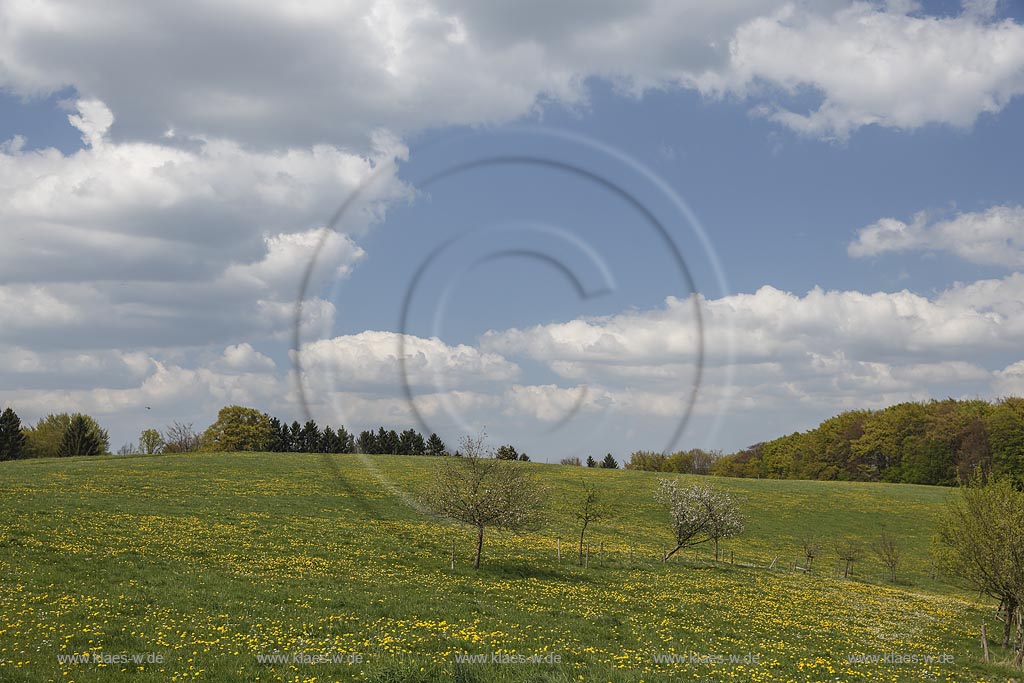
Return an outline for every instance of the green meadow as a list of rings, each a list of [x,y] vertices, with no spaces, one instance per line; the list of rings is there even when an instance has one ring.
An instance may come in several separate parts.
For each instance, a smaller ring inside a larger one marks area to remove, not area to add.
[[[706,547],[663,564],[659,559],[671,541],[666,512],[653,498],[659,474],[528,464],[547,487],[549,509],[545,528],[524,536],[487,532],[482,569],[472,570],[473,532],[429,515],[416,503],[437,462],[427,457],[282,454],[191,454],[14,461],[0,464],[0,681],[439,681],[1006,681],[1014,675],[1007,667],[980,664],[979,630],[983,620],[995,631],[994,605],[933,571],[929,555],[933,520],[954,490],[910,485],[713,478],[715,485],[740,497],[748,521],[745,534],[724,544],[724,560],[716,563]],[[898,536],[904,559],[896,585],[885,580],[883,567],[869,555],[854,565],[852,579],[842,579],[829,541],[846,536],[871,543],[883,530]],[[576,565],[574,509],[585,479],[595,482],[615,513],[591,527],[589,567]],[[801,539],[813,535],[826,545],[805,573]],[[996,662],[1009,656],[993,647]]]

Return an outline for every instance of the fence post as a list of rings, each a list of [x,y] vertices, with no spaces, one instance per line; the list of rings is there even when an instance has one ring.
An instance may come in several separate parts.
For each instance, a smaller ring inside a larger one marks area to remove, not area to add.
[[[986,625],[984,622],[981,626],[981,641],[984,661],[986,664],[990,663],[989,648],[988,650],[987,636]]]
[[[455,569],[455,541],[456,540],[452,539],[451,546],[451,569]]]

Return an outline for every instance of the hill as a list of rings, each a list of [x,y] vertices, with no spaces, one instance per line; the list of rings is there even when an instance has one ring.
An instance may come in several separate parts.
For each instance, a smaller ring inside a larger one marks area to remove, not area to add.
[[[425,515],[410,504],[430,475],[436,459],[387,456],[268,454],[211,454],[16,461],[0,465],[0,681],[71,681],[551,681],[776,680],[1006,680],[1006,670],[978,665],[978,624],[991,609],[932,576],[927,554],[932,518],[952,491],[937,487],[829,482],[714,479],[715,484],[741,497],[749,522],[746,535],[725,545],[732,562],[714,563],[705,551],[663,565],[658,558],[670,540],[663,510],[652,498],[659,474],[529,464],[551,487],[552,516],[542,532],[521,537],[487,534],[482,570],[471,570],[471,532]],[[885,584],[880,566],[867,559],[854,565],[855,581],[833,577],[836,560],[826,548],[810,574],[793,570],[802,537],[874,539],[883,528],[898,535],[907,560],[898,585]],[[615,517],[594,527],[589,569],[572,563],[572,539],[579,534],[571,514],[583,478],[598,483],[617,509]],[[851,663],[850,657],[890,654],[954,657],[954,664]],[[496,656],[506,663],[465,663],[466,656]],[[339,664],[300,660],[342,656]],[[449,568],[452,540],[456,545],[456,569]],[[134,654],[154,661],[132,662]]]

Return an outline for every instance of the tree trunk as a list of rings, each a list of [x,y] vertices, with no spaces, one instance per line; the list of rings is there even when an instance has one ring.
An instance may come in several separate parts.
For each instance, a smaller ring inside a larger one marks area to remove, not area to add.
[[[664,556],[662,561],[665,562],[669,559],[681,549],[684,547],[681,545],[677,545],[674,549],[670,551]]]
[[[719,539],[715,537],[714,541],[715,547],[715,561],[718,562],[719,558]]]
[[[482,525],[477,527],[477,539],[474,565],[474,569],[479,569],[481,560],[482,548],[484,531],[484,527]]]
[[[1007,648],[1010,646],[1011,635],[1013,622],[1017,606],[1015,601],[1007,600],[1004,608],[1005,614],[1004,629],[1003,634],[1002,647]]]
[[[588,522],[584,521],[581,530],[579,544],[578,565],[581,566],[583,565],[584,555],[584,538],[586,529]]]

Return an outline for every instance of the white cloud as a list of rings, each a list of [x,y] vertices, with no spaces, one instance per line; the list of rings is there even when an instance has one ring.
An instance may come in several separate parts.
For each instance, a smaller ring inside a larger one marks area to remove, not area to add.
[[[847,246],[848,253],[855,257],[869,257],[891,252],[914,251],[948,252],[975,264],[1019,268],[1024,267],[1024,206],[992,206],[983,212],[960,213],[950,219],[931,222],[925,212],[917,213],[909,224],[893,218],[884,218],[858,231],[856,238]]]
[[[1014,97],[1024,93],[1024,27],[1012,21],[992,22],[976,11],[953,17],[932,17],[906,13],[906,7],[879,8],[867,2],[857,2],[830,15],[789,5],[771,16],[753,20],[739,28],[730,46],[731,57],[728,70],[705,74],[697,81],[702,90],[750,94],[762,84],[780,88],[793,96],[808,88],[820,94],[822,101],[816,110],[801,114],[776,104],[761,105],[758,111],[783,125],[810,136],[845,138],[856,129],[870,124],[899,129],[914,129],[933,122],[968,127],[982,114],[998,112]]]
[[[323,390],[348,391],[355,389],[385,389],[397,394],[402,386],[403,376],[399,358],[405,358],[405,379],[411,387],[426,388],[432,393],[480,382],[504,382],[518,376],[519,368],[498,354],[479,350],[465,344],[449,345],[437,338],[425,338],[382,331],[365,331],[358,334],[314,341],[302,346],[301,363],[305,374]]]
[[[344,277],[364,254],[346,233],[324,233],[321,227],[343,199],[372,174],[382,173],[341,230],[357,233],[381,218],[388,203],[411,196],[389,166],[406,152],[388,136],[378,136],[376,156],[364,157],[327,145],[256,152],[229,141],[210,138],[192,139],[186,149],[151,143],[117,143],[107,138],[112,115],[102,101],[80,100],[72,122],[82,131],[89,146],[68,155],[53,149],[27,151],[13,142],[0,151],[0,222],[4,223],[6,248],[0,252],[0,268],[6,280],[0,287],[0,337],[26,344],[156,347],[224,342],[239,335],[277,335],[290,329],[300,282],[317,246],[323,241],[304,315],[308,322],[330,320],[334,306],[314,297],[331,278]]]
[[[984,112],[997,112],[1024,87],[1024,28],[1012,21],[995,21],[991,1],[969,1],[961,17],[930,17],[911,12],[908,3],[871,4],[829,0],[807,5],[775,0],[653,0],[646,2],[481,3],[456,0],[284,4],[243,7],[218,0],[157,4],[113,2],[101,13],[66,0],[12,1],[0,7],[0,85],[18,94],[35,95],[73,86],[85,99],[106,101],[120,117],[114,128],[132,139],[167,140],[199,135],[273,147],[331,142],[366,148],[369,131],[384,127],[401,136],[439,126],[503,122],[527,115],[551,100],[575,107],[587,103],[586,79],[601,76],[632,95],[659,88],[692,88],[708,94],[729,93],[767,102],[763,111],[780,123],[810,135],[844,137],[860,126],[875,124],[904,130],[935,122],[966,126]],[[777,88],[790,93],[809,88],[822,96],[821,107],[804,114],[774,103]],[[79,116],[84,137],[92,141],[108,122],[100,116]]]

